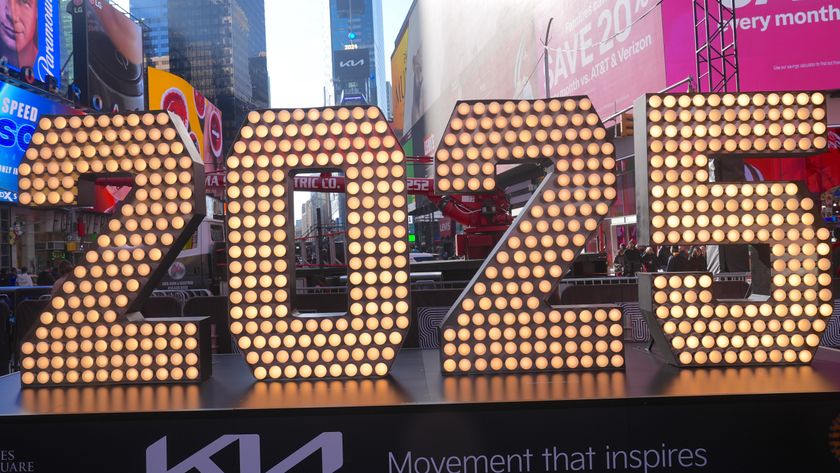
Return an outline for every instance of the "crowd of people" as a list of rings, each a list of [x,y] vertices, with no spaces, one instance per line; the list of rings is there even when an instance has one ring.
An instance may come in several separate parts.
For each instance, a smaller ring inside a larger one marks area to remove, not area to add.
[[[698,246],[687,247],[675,245],[671,246],[662,246],[657,249],[652,246],[644,248],[638,246],[632,240],[629,245],[621,244],[613,262],[616,276],[634,276],[640,272],[656,272],[660,271],[675,272],[707,271],[707,264],[704,247]]]
[[[73,264],[66,260],[59,260],[49,267],[45,268],[34,276],[28,272],[27,266],[19,269],[13,267],[10,269],[4,268],[0,269],[0,286],[4,287],[15,286],[22,287],[37,286],[50,286],[63,279],[73,270]]]

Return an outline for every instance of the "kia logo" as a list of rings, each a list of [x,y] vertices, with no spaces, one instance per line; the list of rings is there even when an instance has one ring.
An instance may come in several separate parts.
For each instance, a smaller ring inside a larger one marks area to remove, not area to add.
[[[169,469],[167,449],[167,436],[162,437],[146,449],[146,473],[186,473],[194,471],[201,473],[221,473],[222,471],[212,458],[216,454],[234,443],[238,443],[240,473],[262,473],[260,436],[255,434],[241,434],[237,435],[223,435]],[[265,473],[286,473],[310,456],[320,451],[322,473],[334,473],[343,466],[343,437],[341,432],[323,432],[266,471]],[[269,451],[274,451],[277,447],[272,447]]]
[[[365,64],[365,60],[362,58],[363,59],[354,60],[350,60],[340,61],[339,63],[339,67],[353,67],[362,66]]]

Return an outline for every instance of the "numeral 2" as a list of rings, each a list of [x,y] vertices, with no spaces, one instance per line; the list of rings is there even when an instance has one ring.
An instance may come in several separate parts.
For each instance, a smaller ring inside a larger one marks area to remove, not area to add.
[[[442,322],[441,356],[443,372],[453,374],[550,370],[620,368],[624,365],[621,311],[614,305],[550,307],[546,301],[607,212],[615,197],[614,148],[588,97],[529,101],[470,101],[457,104],[436,154],[436,188],[440,193],[489,191],[495,188],[495,164],[502,162],[546,162],[551,170]]]
[[[27,386],[74,384],[193,382],[210,377],[209,326],[200,319],[188,318],[144,320],[138,311],[205,214],[203,165],[179,119],[165,112],[121,115],[43,117],[19,168],[20,204],[32,206],[89,205],[93,203],[93,180],[96,176],[133,174],[135,187],[98,237],[95,246],[84,253],[84,262],[55,287],[48,306],[21,344],[21,382]]]

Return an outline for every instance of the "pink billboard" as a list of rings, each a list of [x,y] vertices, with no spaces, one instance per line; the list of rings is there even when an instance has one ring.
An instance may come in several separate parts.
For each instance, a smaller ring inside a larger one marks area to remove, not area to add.
[[[537,37],[535,44],[542,42],[549,19],[554,17],[549,38],[549,75],[551,79],[550,94],[556,96],[589,95],[602,118],[627,107],[644,91],[656,91],[665,87],[664,43],[662,32],[662,19],[658,0],[649,0],[543,0],[538,2],[535,10],[534,33]],[[535,77],[537,84],[537,96],[543,96],[544,76],[541,65]]]
[[[833,0],[722,0],[736,6],[740,84],[743,91],[798,89],[830,89],[840,87],[840,33],[840,2]],[[662,3],[663,27],[665,40],[667,83],[673,83],[689,75],[695,76],[692,12],[692,0],[667,0]]]

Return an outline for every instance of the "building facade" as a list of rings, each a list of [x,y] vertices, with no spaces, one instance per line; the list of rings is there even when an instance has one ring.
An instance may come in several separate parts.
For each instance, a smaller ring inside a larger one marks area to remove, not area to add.
[[[336,103],[356,104],[363,103],[377,105],[384,109],[387,99],[382,17],[382,0],[329,0],[333,72],[333,83]]]
[[[600,228],[587,245],[588,252],[608,252],[611,260],[620,245],[638,241],[636,222],[636,175],[632,127],[624,124],[625,113],[640,95],[667,89],[675,93],[687,92],[688,77],[697,78],[691,1],[650,2],[649,7],[629,10],[623,0],[592,2],[588,0],[493,2],[477,0],[417,0],[412,6],[396,39],[392,62],[394,125],[406,154],[433,156],[458,99],[528,100],[549,97],[588,96],[609,131],[616,150],[617,196]],[[738,56],[741,91],[784,90],[828,90],[840,87],[840,62],[827,59],[838,56],[829,39],[836,29],[827,13],[820,22],[795,24],[783,18],[806,18],[818,11],[834,11],[830,0],[815,0],[808,2],[736,2],[737,18],[779,17],[785,26],[765,31],[738,23]],[[741,166],[750,180],[785,180],[797,175],[812,182],[811,176],[825,176],[809,187],[826,201],[840,194],[840,174],[825,165],[833,160],[815,156],[813,164],[801,164],[802,174],[791,173],[782,160],[770,158],[753,159]],[[514,209],[522,207],[544,176],[504,164],[495,168]],[[435,208],[409,205],[415,219]],[[840,129],[840,115],[828,116],[828,125]],[[432,178],[432,166],[414,171]],[[621,19],[620,26],[613,22],[601,22],[602,18]],[[549,54],[547,75],[543,54]],[[803,75],[799,68],[807,65],[809,72]],[[543,44],[548,30],[549,44]],[[549,19],[555,20],[549,32]]]
[[[143,44],[147,65],[169,72],[169,39],[168,2],[157,0],[131,0],[130,6],[131,14],[141,20],[145,26],[143,34]]]
[[[150,28],[144,40],[147,50],[147,56],[155,67],[160,67],[184,78],[221,109],[224,146],[226,151],[233,141],[247,113],[251,110],[269,107],[269,83],[266,60],[265,12],[263,0],[222,0],[211,2],[204,0],[131,0],[131,11]]]

